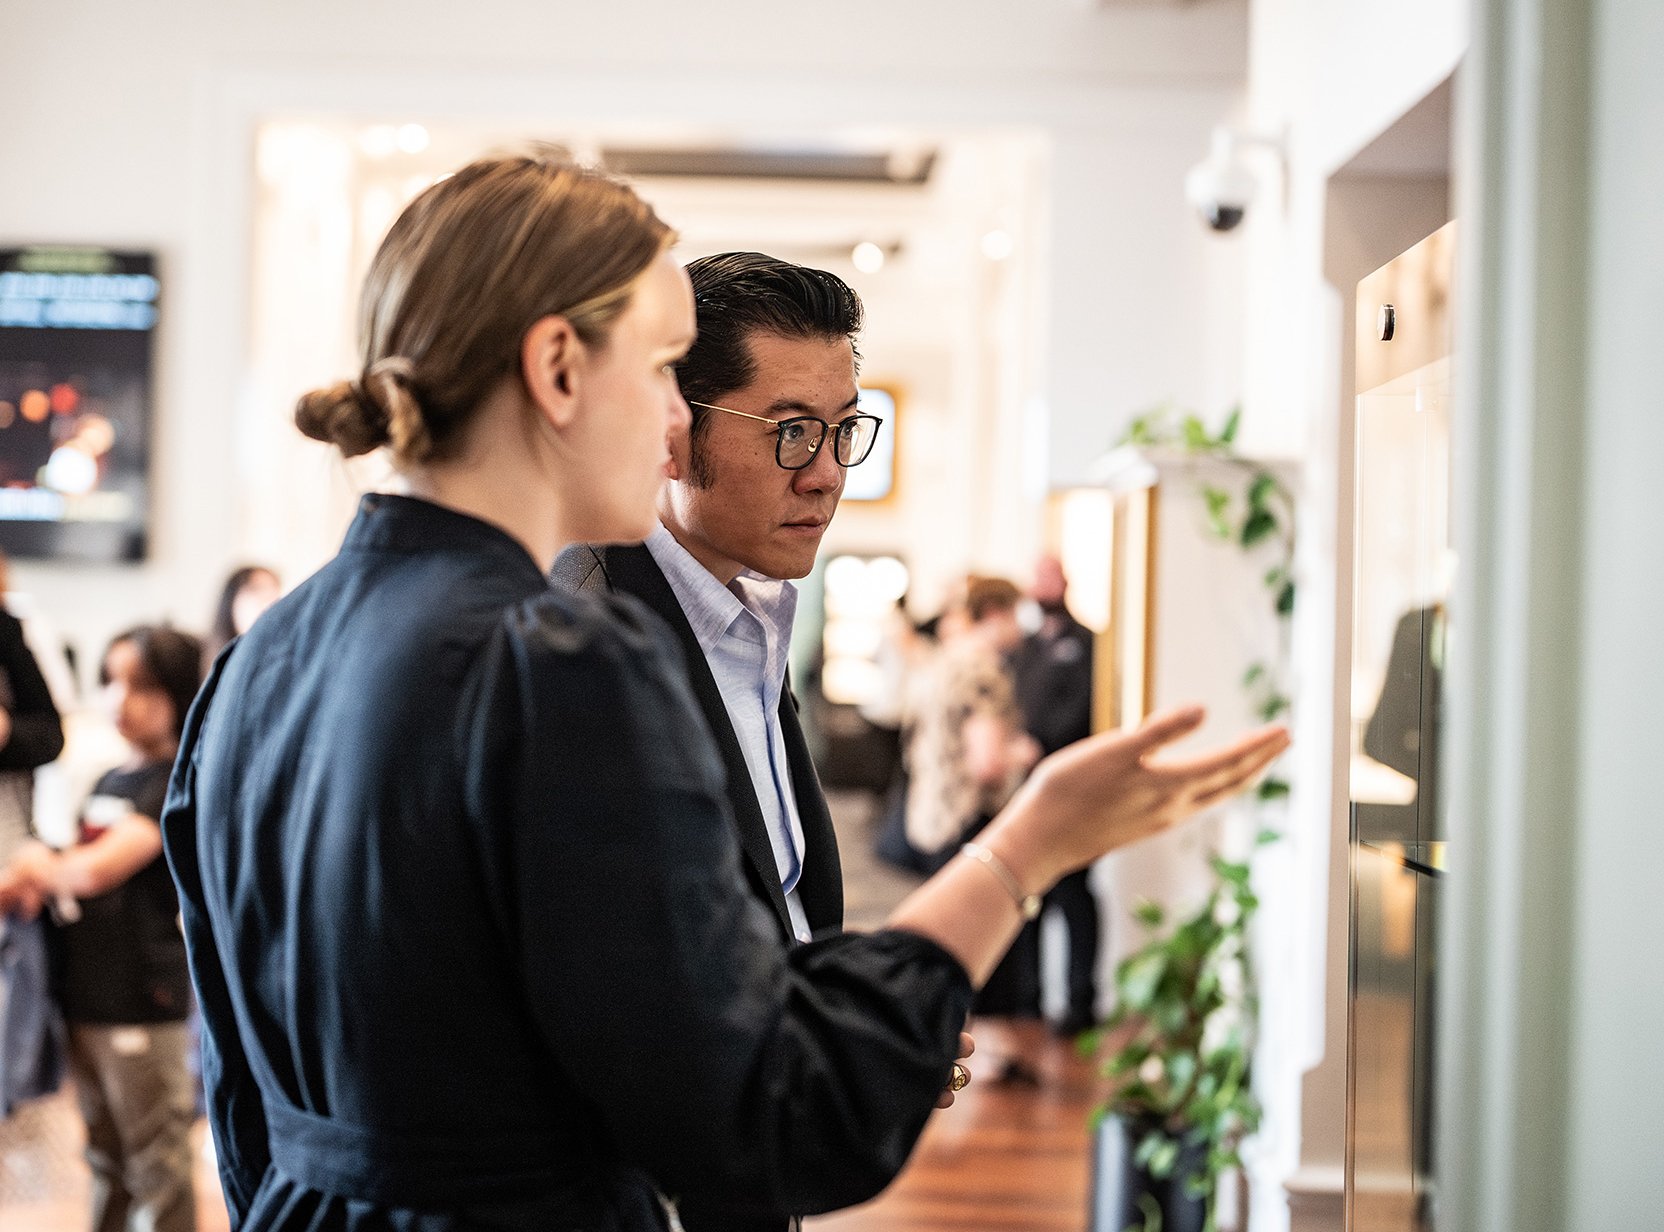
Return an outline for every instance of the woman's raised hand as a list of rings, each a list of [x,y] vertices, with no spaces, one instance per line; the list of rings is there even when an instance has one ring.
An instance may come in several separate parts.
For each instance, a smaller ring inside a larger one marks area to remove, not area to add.
[[[1020,793],[980,841],[996,849],[1011,867],[1024,869],[1032,886],[1045,886],[1112,850],[1161,831],[1243,790],[1290,742],[1283,726],[1262,727],[1223,747],[1187,757],[1159,758],[1161,748],[1195,731],[1205,717],[1201,707],[1184,707],[1155,715],[1138,728],[1100,734],[1070,745],[1040,762]]]

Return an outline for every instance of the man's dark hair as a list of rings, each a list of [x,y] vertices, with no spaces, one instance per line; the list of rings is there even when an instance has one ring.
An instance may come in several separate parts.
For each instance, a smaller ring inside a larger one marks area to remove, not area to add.
[[[721,403],[726,396],[754,379],[756,367],[748,341],[754,333],[767,333],[790,339],[849,340],[857,361],[856,338],[863,324],[863,308],[855,290],[834,274],[756,252],[730,252],[698,258],[687,265],[696,305],[697,339],[676,369],[682,396],[689,402]],[[703,488],[711,482],[710,469],[699,447],[708,412],[690,405],[693,418],[691,482]]]

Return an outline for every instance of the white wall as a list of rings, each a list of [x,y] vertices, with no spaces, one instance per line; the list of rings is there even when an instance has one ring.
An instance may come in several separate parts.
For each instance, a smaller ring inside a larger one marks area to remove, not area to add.
[[[1459,0],[1409,0],[1390,9],[1320,0],[1253,0],[1246,121],[1256,130],[1287,134],[1287,169],[1262,179],[1264,195],[1243,226],[1249,246],[1243,445],[1251,451],[1304,459],[1298,568],[1301,590],[1294,631],[1296,698],[1289,850],[1283,853],[1303,906],[1289,921],[1296,931],[1279,960],[1296,968],[1261,973],[1302,982],[1307,993],[1284,1002],[1289,1016],[1267,1027],[1297,1038],[1278,1073],[1260,1073],[1261,1090],[1279,1124],[1298,1123],[1301,1132],[1267,1139],[1255,1166],[1254,1227],[1338,1228],[1344,1143],[1345,899],[1347,818],[1335,801],[1346,744],[1335,720],[1335,699],[1345,680],[1336,663],[1340,584],[1349,560],[1344,529],[1351,489],[1341,463],[1350,454],[1342,413],[1352,400],[1343,383],[1341,338],[1352,313],[1350,290],[1338,291],[1328,280],[1339,215],[1332,215],[1331,180],[1353,157],[1452,73],[1467,43],[1466,4]]]
[[[145,6],[67,5],[41,0],[9,0],[0,16],[0,69],[8,84],[0,140],[0,241],[117,244],[158,249],[167,286],[159,353],[155,526],[152,560],[134,569],[19,564],[16,579],[90,653],[121,623],[160,616],[201,624],[223,571],[252,546],[239,503],[259,497],[260,430],[244,430],[254,129],[262,118],[311,114],[398,120],[460,118],[504,123],[624,121],[697,123],[731,136],[832,124],[1022,124],[1045,130],[1054,143],[1042,312],[1055,331],[1038,364],[1040,387],[1009,392],[1008,405],[1040,408],[1057,472],[1119,431],[1114,419],[1170,394],[1217,405],[1237,389],[1235,263],[1181,218],[1175,173],[1202,151],[1207,127],[1234,104],[1243,68],[1246,10],[1236,2],[1089,12],[1057,0],[853,0],[836,9],[735,0],[713,17],[664,0],[576,6],[485,0],[461,10],[434,1],[228,5],[192,0]],[[1021,555],[1025,536],[1001,525],[987,531],[998,564]],[[1032,432],[1027,410],[1007,417]]]

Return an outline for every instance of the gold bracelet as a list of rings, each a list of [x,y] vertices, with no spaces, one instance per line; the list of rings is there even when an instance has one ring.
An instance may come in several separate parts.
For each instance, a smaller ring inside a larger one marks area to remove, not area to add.
[[[1027,894],[1010,868],[989,849],[975,842],[967,842],[962,845],[961,851],[984,865],[996,876],[1012,897],[1023,920],[1032,921],[1038,917],[1042,909],[1042,897],[1037,894]]]

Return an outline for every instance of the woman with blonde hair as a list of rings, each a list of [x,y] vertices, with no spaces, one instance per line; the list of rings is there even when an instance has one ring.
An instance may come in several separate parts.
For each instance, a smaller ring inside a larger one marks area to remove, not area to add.
[[[350,454],[387,447],[407,492],[366,496],[337,558],[279,602],[219,660],[190,718],[163,823],[205,1022],[205,1079],[234,1229],[666,1229],[678,1194],[707,1194],[768,1210],[823,1210],[869,1198],[898,1170],[953,1069],[969,995],[1015,932],[1028,903],[1066,871],[1239,788],[1285,739],[1271,731],[1185,764],[1151,765],[1145,755],[1196,724],[1194,712],[1072,750],[1046,764],[975,851],[909,899],[885,931],[781,951],[743,881],[716,755],[676,665],[669,632],[633,601],[550,591],[544,576],[565,542],[639,539],[649,531],[669,434],[688,425],[673,369],[693,336],[692,298],[662,223],[623,185],[568,164],[528,157],[481,160],[425,191],[392,226],[365,283],[361,376],[301,400],[300,427]]]

